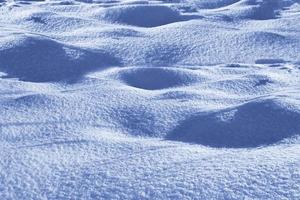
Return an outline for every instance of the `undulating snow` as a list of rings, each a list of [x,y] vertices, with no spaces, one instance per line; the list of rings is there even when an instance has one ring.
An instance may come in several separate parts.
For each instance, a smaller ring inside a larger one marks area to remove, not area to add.
[[[174,199],[300,199],[300,0],[163,0],[159,1],[137,0],[0,0],[0,199]]]

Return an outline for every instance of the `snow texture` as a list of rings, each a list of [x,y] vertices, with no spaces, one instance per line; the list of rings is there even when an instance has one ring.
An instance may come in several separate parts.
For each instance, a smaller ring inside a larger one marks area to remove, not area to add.
[[[300,199],[300,0],[85,0],[0,0],[0,199],[173,199]]]

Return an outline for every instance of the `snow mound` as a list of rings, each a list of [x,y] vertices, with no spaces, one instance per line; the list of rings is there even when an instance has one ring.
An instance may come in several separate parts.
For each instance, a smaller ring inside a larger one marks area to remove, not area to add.
[[[42,33],[43,32],[60,34],[62,32],[66,32],[75,30],[79,28],[85,27],[92,24],[91,20],[74,15],[67,15],[62,12],[58,9],[58,11],[38,10],[34,9],[31,11],[20,9],[14,9],[10,12],[16,17],[7,19],[8,20],[14,23],[25,26],[30,29],[34,33],[38,32]],[[77,12],[81,11],[79,7]],[[63,5],[62,7],[59,9],[63,9]]]
[[[247,75],[236,78],[234,78],[230,80],[221,80],[213,81],[207,86],[213,90],[217,90],[233,94],[240,95],[244,94],[245,95],[252,95],[268,93],[273,88],[282,84],[280,81],[275,79],[271,76],[264,75],[250,74],[252,75]]]
[[[103,51],[92,51],[65,45],[53,40],[46,38],[32,36],[28,36],[20,40],[18,44],[8,48],[0,49],[0,71],[7,73],[7,77],[14,77],[24,81],[39,82],[46,82],[65,81],[72,82],[77,80],[87,73],[91,71],[112,65],[117,63],[116,59],[111,56],[107,53]]]
[[[35,109],[38,107],[41,107],[45,109],[47,107],[53,107],[58,106],[60,105],[57,97],[51,95],[39,94],[29,94],[31,95],[27,95],[19,97],[8,103],[12,104],[14,106],[19,108],[24,107]]]
[[[200,113],[185,120],[167,136],[168,139],[181,141],[200,144],[213,147],[243,148],[252,147],[256,147],[266,145],[270,145],[291,137],[300,134],[300,114],[299,110],[295,110],[279,102],[275,99],[268,99],[264,100],[250,102],[237,107],[216,112]]]
[[[158,5],[129,5],[127,6],[119,6],[107,8],[103,10],[99,13],[93,16],[110,22],[136,26],[145,27],[155,27],[183,20],[178,10],[176,10],[166,6]]]
[[[230,5],[239,1],[240,0],[186,0],[190,3],[197,6],[198,8],[203,9],[211,9],[218,8]]]
[[[230,8],[229,15],[233,16],[240,19],[246,18],[247,19],[264,20],[273,19],[279,16],[281,11],[286,7],[290,6],[295,3],[300,2],[297,0],[281,0],[283,1],[275,0],[241,0],[234,4],[229,6]]]
[[[119,76],[120,80],[124,82],[130,86],[147,90],[156,90],[174,87],[177,87],[189,85],[201,80],[201,77],[196,74],[192,73],[191,70],[180,69],[172,68],[158,68],[160,67],[154,68],[149,67],[145,68],[133,68],[119,71]]]

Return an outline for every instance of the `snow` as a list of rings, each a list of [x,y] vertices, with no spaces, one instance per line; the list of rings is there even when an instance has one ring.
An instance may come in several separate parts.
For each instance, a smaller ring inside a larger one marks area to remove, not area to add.
[[[124,24],[143,27],[155,27],[179,21],[181,19],[179,11],[170,8],[165,6],[157,5],[133,5],[127,6],[129,5],[117,6],[110,8],[106,8],[99,13],[95,13],[93,17],[116,23]]]
[[[300,0],[175,0],[150,1],[138,0],[68,0],[24,1],[0,0],[0,199],[300,199],[300,36]]]

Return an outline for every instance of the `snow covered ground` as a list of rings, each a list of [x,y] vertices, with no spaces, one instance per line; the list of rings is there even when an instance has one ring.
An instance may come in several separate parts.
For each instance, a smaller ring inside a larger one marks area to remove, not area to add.
[[[0,0],[0,199],[174,199],[300,199],[300,0],[165,0],[159,1],[137,0],[30,0]]]

